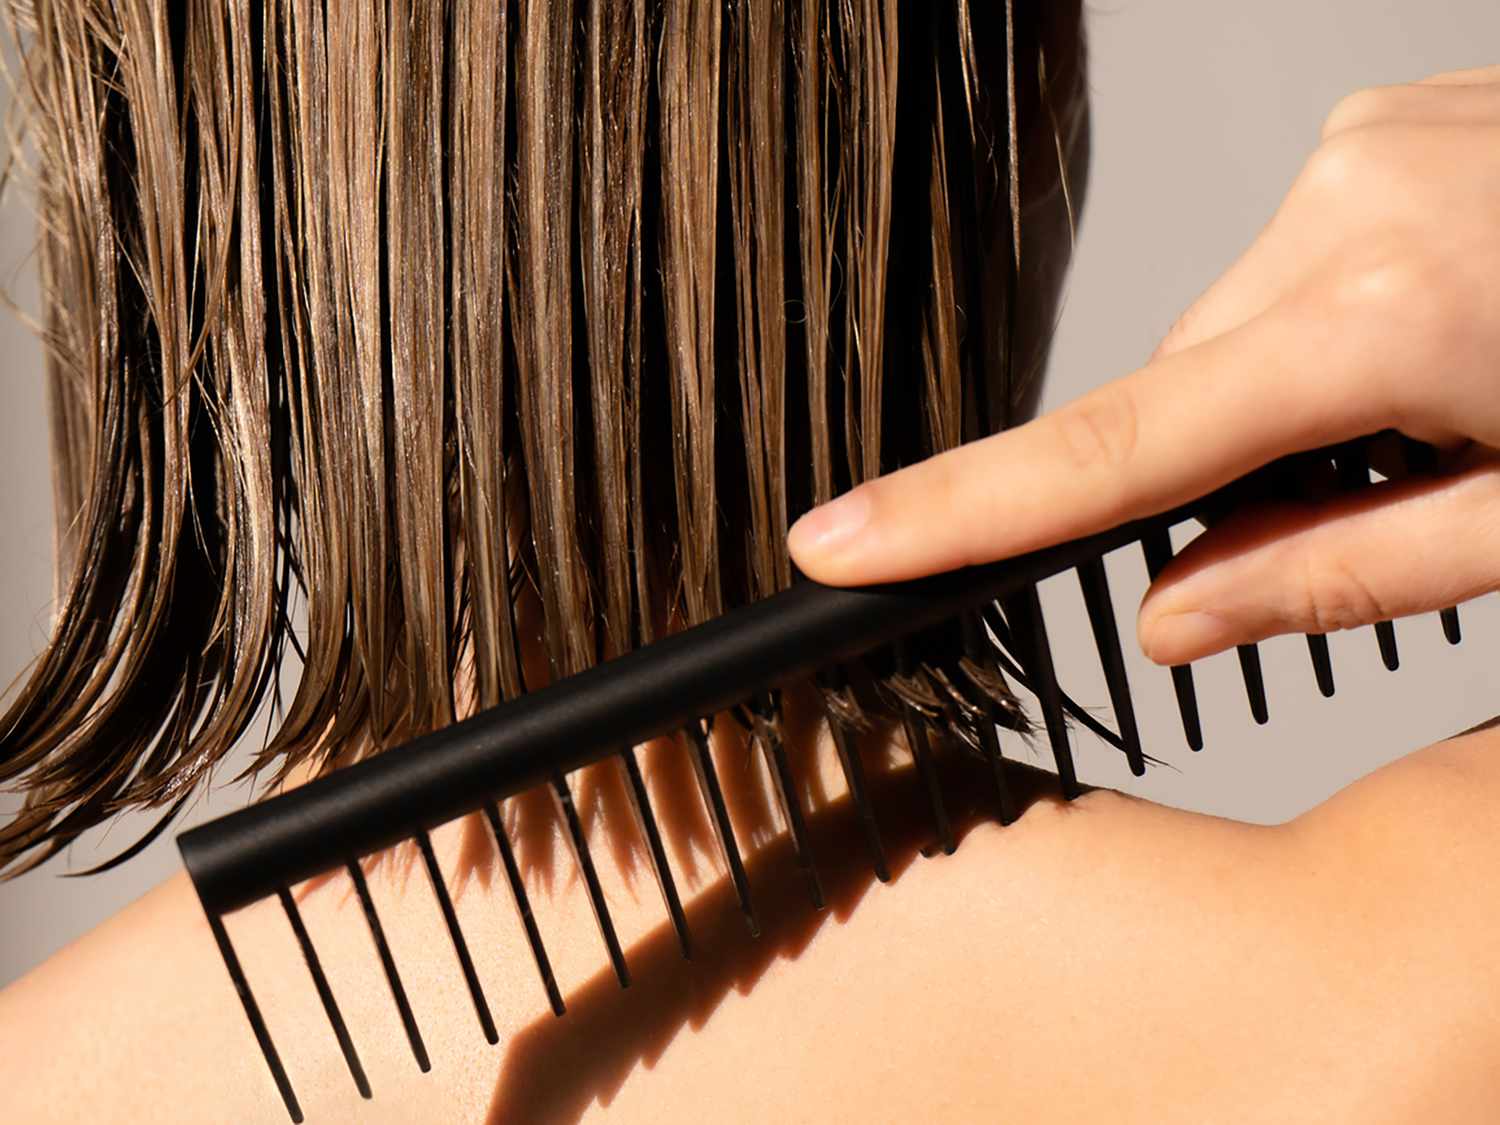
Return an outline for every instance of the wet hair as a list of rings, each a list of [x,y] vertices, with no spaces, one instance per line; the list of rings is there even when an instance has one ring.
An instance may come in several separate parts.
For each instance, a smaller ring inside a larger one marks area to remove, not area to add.
[[[794,579],[783,537],[792,518],[853,484],[1026,417],[1034,400],[1088,151],[1083,51],[1077,0],[501,0],[475,4],[429,0],[8,0],[21,52],[16,81],[37,198],[56,495],[58,606],[53,635],[0,721],[0,782],[25,791],[25,806],[0,833],[0,867],[24,871],[122,809],[180,810],[269,702],[276,718],[254,768],[279,781],[293,768],[329,769],[788,585]],[[951,630],[923,651],[930,675],[896,685],[915,699],[957,679],[963,646]],[[878,711],[895,680],[878,672],[840,705]],[[290,699],[276,685],[289,656],[302,667]],[[961,723],[965,709],[932,707],[933,722]]]

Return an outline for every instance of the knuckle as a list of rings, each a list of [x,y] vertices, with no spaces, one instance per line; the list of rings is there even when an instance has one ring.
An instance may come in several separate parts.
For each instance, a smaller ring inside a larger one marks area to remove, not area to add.
[[[1303,579],[1304,602],[1302,620],[1311,633],[1330,633],[1374,623],[1388,618],[1381,601],[1359,572],[1347,559],[1337,555],[1309,555],[1305,561]]]
[[[1358,197],[1380,175],[1385,161],[1386,147],[1373,135],[1378,131],[1367,129],[1346,130],[1329,135],[1310,156],[1302,173],[1301,186],[1316,195],[1343,201]]]
[[[1095,391],[1055,415],[1059,437],[1065,457],[1072,466],[1084,471],[1111,473],[1125,469],[1134,457],[1139,437],[1139,415],[1131,395],[1120,385],[1110,385]]]
[[[1462,286],[1455,285],[1452,271],[1430,252],[1419,247],[1416,239],[1403,239],[1383,247],[1370,250],[1347,264],[1333,285],[1332,296],[1336,311],[1354,319],[1374,339],[1391,339],[1395,333],[1406,343],[1424,349],[1448,349],[1474,320],[1471,299]]]
[[[1341,133],[1385,120],[1391,112],[1392,95],[1389,91],[1375,88],[1356,91],[1341,98],[1326,117],[1321,130],[1321,138],[1325,141]]]

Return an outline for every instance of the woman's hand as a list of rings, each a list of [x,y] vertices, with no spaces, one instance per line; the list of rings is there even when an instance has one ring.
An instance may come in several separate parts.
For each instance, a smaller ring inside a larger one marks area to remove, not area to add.
[[[1334,108],[1317,148],[1274,219],[1250,249],[1179,321],[1147,366],[1037,420],[869,483],[804,517],[792,530],[789,548],[804,573],[827,583],[850,584],[899,579],[1000,558],[1090,533],[1188,501],[1280,456],[1391,428],[1439,447],[1451,472],[1437,478],[1391,482],[1318,505],[1270,506],[1237,513],[1199,537],[1156,582],[1142,607],[1138,630],[1144,650],[1159,663],[1178,663],[1286,631],[1324,632],[1439,608],[1500,588],[1500,66],[1354,94]]]

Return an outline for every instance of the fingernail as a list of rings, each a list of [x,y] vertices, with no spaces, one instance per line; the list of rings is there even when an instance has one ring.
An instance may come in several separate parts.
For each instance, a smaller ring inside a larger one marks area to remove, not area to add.
[[[812,510],[797,520],[789,531],[788,546],[792,554],[801,557],[804,561],[846,547],[869,522],[872,506],[866,489],[857,488],[830,502]]]
[[[1142,623],[1140,631],[1141,644],[1148,658],[1159,664],[1182,664],[1229,648],[1235,642],[1228,621],[1212,613],[1201,611],[1184,611],[1160,615]]]

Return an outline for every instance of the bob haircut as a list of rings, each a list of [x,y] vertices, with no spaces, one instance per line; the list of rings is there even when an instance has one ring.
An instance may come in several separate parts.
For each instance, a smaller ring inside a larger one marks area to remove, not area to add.
[[[25,806],[0,833],[0,867],[18,874],[127,807],[180,811],[270,700],[277,720],[252,769],[280,782],[292,768],[330,769],[783,587],[794,579],[783,539],[792,517],[856,483],[1016,421],[1031,413],[1089,147],[1078,0],[184,0],[9,0],[22,58],[17,85],[37,194],[56,493],[58,606],[53,637],[0,720],[0,781],[26,791]],[[928,641],[913,675],[871,672],[824,696],[839,722],[881,713],[896,692],[963,739],[974,691],[1008,700],[1004,679],[951,629]],[[289,700],[275,690],[290,652],[302,671]]]

